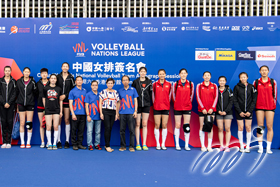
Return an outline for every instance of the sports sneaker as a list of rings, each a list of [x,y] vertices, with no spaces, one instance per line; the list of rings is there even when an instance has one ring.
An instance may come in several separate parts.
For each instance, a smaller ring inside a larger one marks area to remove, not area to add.
[[[162,145],[161,149],[163,150],[167,150],[168,149],[164,146],[166,145]]]
[[[47,149],[49,145],[49,144],[47,142],[46,147]]]
[[[245,152],[244,148],[240,148],[239,151],[243,153]]]
[[[25,148],[25,144],[21,144],[20,148]]]
[[[11,148],[11,144],[7,144],[6,147],[7,149]]]
[[[213,152],[213,149],[210,147],[207,148],[208,152]]]
[[[263,148],[259,148],[258,151],[258,153],[263,153]]]
[[[135,152],[135,149],[132,147],[130,147],[129,150],[131,152]]]
[[[32,145],[28,144],[27,143],[26,148],[31,148],[31,146]]]
[[[3,144],[1,147],[2,149],[6,148],[6,145],[8,144]]]
[[[62,144],[59,140],[59,142],[57,142],[57,147],[58,149],[62,149]]]
[[[126,149],[126,147],[122,147],[118,150],[121,151],[125,151]]]
[[[158,144],[158,146],[156,146],[156,150],[161,150],[161,148]]]
[[[52,146],[53,145],[48,145],[48,148],[46,149],[51,150],[53,149]]]
[[[95,145],[95,149],[99,150],[103,150],[102,149],[99,144],[96,146]]]
[[[206,152],[207,151],[206,147],[202,147],[201,150],[202,152]]]
[[[53,148],[51,149],[56,150],[58,149],[57,145],[53,145]]]
[[[150,149],[145,145],[143,145],[143,150],[148,151]]]
[[[185,148],[186,151],[190,151],[191,150],[188,146],[186,147]]]
[[[225,149],[226,148],[221,146],[220,149],[220,151],[224,151]]]
[[[176,150],[179,151],[181,151],[181,147],[180,146],[176,146]]]
[[[67,141],[66,140],[64,147],[66,149],[70,148],[69,142]],[[61,145],[61,147],[62,147],[62,146]]]
[[[270,150],[266,150],[266,153],[268,154],[272,154],[274,153]]]
[[[245,151],[246,153],[250,153],[250,148],[249,147],[245,149]]]
[[[230,152],[230,151],[229,147],[225,147],[224,153],[225,152]]]
[[[40,148],[44,148],[45,147],[45,143],[43,141],[40,146]]]
[[[93,151],[93,146],[91,144],[88,148],[88,150]]]
[[[141,151],[139,150],[143,150],[142,149],[140,145],[137,145],[136,148],[136,150]]]

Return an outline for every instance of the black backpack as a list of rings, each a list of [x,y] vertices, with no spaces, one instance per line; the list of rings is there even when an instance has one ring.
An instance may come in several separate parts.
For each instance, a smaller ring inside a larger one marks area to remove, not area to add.
[[[176,81],[175,94],[176,94],[178,86],[179,81]],[[192,82],[190,81],[189,82],[191,91],[192,89]]]
[[[270,78],[271,83],[272,87],[272,91],[273,97],[275,97],[274,90],[274,79]],[[255,82],[255,87],[257,91],[258,85],[258,79],[256,79]]]

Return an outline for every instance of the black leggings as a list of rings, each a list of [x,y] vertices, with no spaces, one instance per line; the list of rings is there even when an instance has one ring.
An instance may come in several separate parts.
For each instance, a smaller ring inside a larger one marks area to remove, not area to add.
[[[2,130],[3,144],[11,144],[11,136],[13,127],[14,109],[14,104],[13,104],[8,108],[4,108],[4,106],[0,106],[1,122],[2,126]]]
[[[110,141],[112,128],[114,123],[116,114],[116,110],[102,109],[103,114],[104,118],[104,125],[105,129],[104,133],[105,141],[105,145],[106,147],[110,147]]]

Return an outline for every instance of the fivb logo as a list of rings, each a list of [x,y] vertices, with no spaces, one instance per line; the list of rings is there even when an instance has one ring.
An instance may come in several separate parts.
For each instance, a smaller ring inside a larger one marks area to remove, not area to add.
[[[39,34],[51,34],[51,30],[53,26],[51,22],[48,23],[50,24],[42,25],[39,29]]]
[[[75,46],[74,48],[74,46],[72,47],[75,53],[76,53],[76,57],[85,57],[85,52],[89,51],[88,50],[88,47],[86,50],[85,46],[85,43],[81,42],[82,43],[77,43]]]
[[[227,161],[225,164],[224,162],[222,167],[223,167],[221,171],[222,174],[226,174],[228,173],[236,166],[242,161],[242,157],[247,153],[241,152],[243,153],[239,152],[239,147],[233,147],[230,149],[237,149],[238,151],[233,154]],[[203,174],[208,174],[212,172],[214,168],[218,168],[216,166],[220,163],[225,154],[229,154],[222,151],[220,151],[217,153],[206,162],[207,163],[205,168],[204,169]],[[264,160],[267,154],[262,152],[261,153],[254,165],[249,169],[248,175],[250,175],[258,169],[259,169],[262,163],[264,163]],[[206,157],[207,153],[209,156],[208,152],[202,152],[198,157],[194,163],[191,169],[192,173],[196,169],[201,162],[205,162],[206,161],[201,161]],[[255,140],[250,143],[251,144],[258,143],[257,137],[253,136]],[[249,148],[256,148],[260,145],[256,145],[251,147]],[[239,143],[240,142],[232,142],[230,146],[234,144]],[[265,140],[262,141],[266,142]]]

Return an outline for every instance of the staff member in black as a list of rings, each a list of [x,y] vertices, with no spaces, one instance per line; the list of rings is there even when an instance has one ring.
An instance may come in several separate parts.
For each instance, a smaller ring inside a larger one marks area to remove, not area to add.
[[[1,148],[11,148],[11,137],[13,125],[13,120],[15,104],[16,94],[16,82],[11,75],[12,70],[10,66],[6,66],[4,69],[4,73],[5,75],[0,80],[1,85],[0,90],[0,110],[2,130],[3,146],[2,144]]]
[[[33,77],[30,76],[31,70],[30,72],[30,68],[26,67],[25,67],[23,71],[23,77],[17,80],[16,86],[18,95],[16,103],[18,104],[18,108],[20,120],[20,134],[21,144],[20,148],[25,148],[24,134],[25,130],[24,128],[25,124],[25,120],[27,119],[26,124],[26,128],[28,129],[28,133],[27,140],[26,148],[31,148],[30,141],[31,143],[32,131],[32,125],[34,110],[35,101],[34,100],[37,93],[37,90],[36,83]]]

